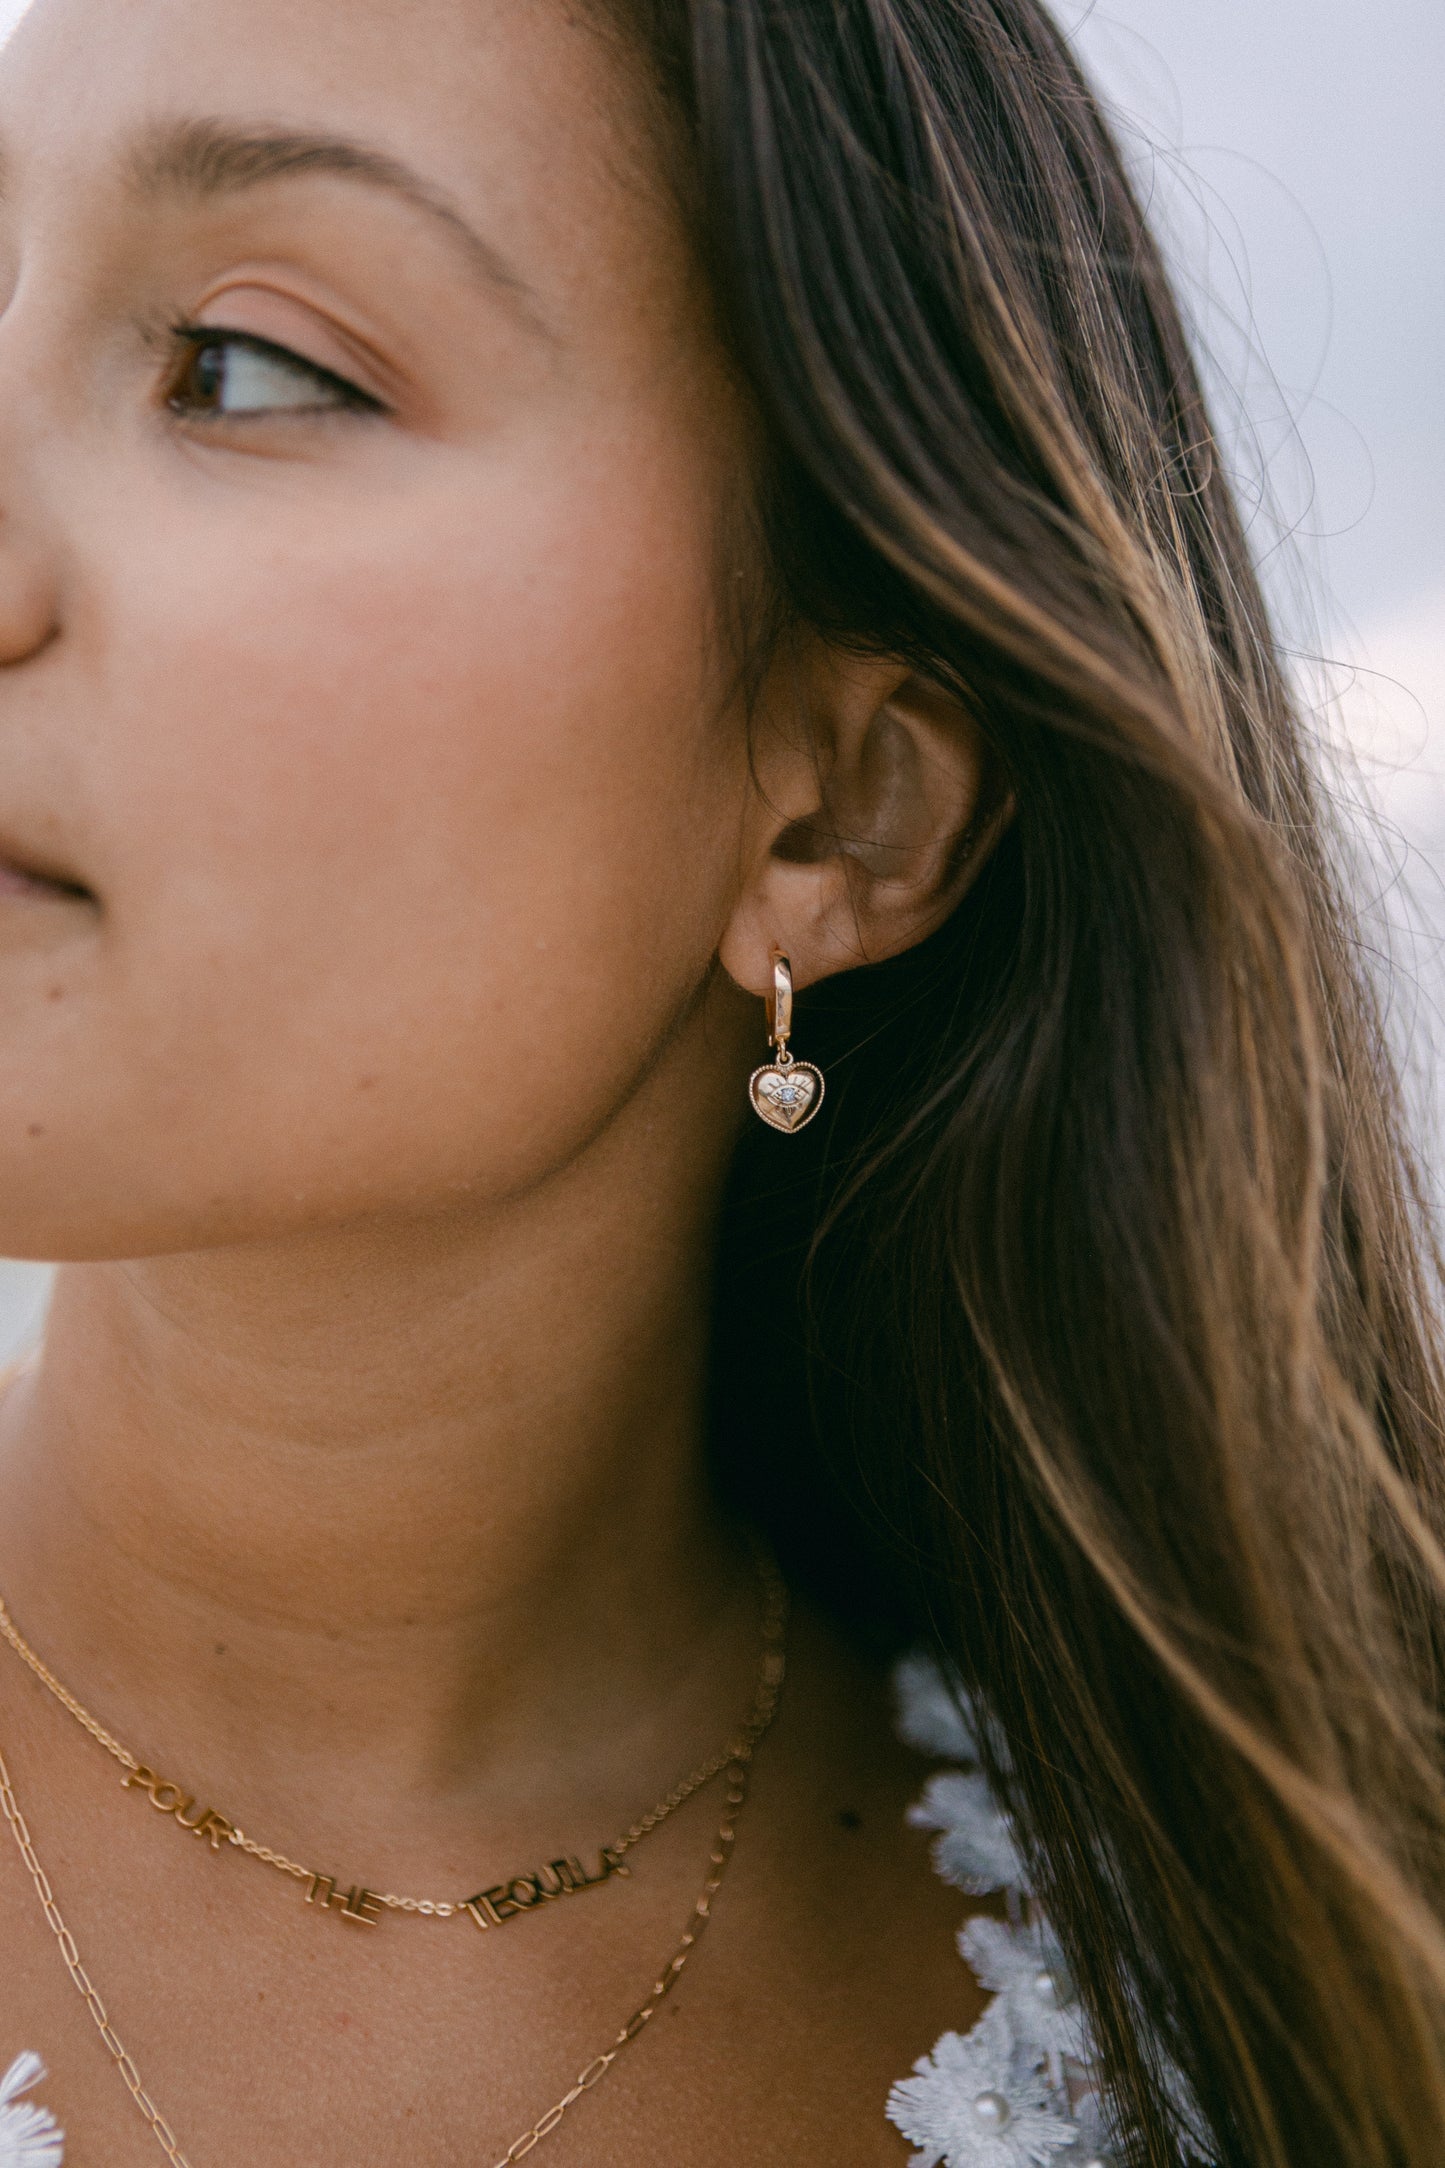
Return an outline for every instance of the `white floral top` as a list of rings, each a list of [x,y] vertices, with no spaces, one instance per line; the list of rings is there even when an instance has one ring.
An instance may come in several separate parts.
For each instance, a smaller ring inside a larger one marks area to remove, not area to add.
[[[45,2075],[43,2064],[35,2054],[21,2054],[0,2080],[0,2168],[60,2168],[63,2161],[63,2136],[52,2116],[42,2108],[25,2104],[23,2098]]]
[[[1090,2077],[1096,2058],[1085,2015],[1075,1996],[1061,1950],[1033,1898],[1012,1830],[978,1767],[976,1727],[966,1698],[927,1656],[914,1655],[899,1664],[895,1679],[900,1733],[911,1746],[954,1765],[931,1778],[908,1819],[934,1833],[933,1862],[943,1881],[974,1896],[1003,1893],[1008,1918],[972,1917],[959,1933],[959,1950],[993,2000],[968,2034],[946,2033],[890,2093],[886,2114],[916,2150],[908,2168],[1110,2168],[1123,2151],[1117,2119]],[[20,2054],[0,2081],[0,2168],[63,2168],[64,2135],[49,2112],[24,2100],[46,2075],[38,2055]],[[1201,2168],[1211,2168],[1214,2153],[1181,2078],[1171,2085],[1182,2142]]]
[[[1077,2000],[1061,1949],[1029,1888],[1027,1873],[1010,1824],[978,1766],[977,1725],[965,1693],[948,1682],[932,1658],[914,1654],[898,1664],[895,1679],[899,1731],[909,1745],[957,1765],[932,1777],[908,1819],[934,1833],[933,1866],[945,1882],[975,1896],[1003,1893],[1008,1921],[977,1916],[958,1935],[961,1954],[993,1998],[969,2034],[946,2033],[891,2092],[887,2115],[915,2148],[909,2168],[1108,2168],[1127,2152],[1119,2119],[1092,2075],[1098,2060],[1085,2013]],[[1163,2065],[1182,2148],[1200,2168],[1212,2168],[1214,2151],[1184,2079]]]

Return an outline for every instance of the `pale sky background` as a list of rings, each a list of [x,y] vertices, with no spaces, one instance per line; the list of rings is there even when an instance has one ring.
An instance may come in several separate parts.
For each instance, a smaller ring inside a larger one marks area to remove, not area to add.
[[[1354,747],[1380,817],[1381,892],[1404,967],[1396,1015],[1418,1072],[1428,1071],[1432,1038],[1445,1050],[1445,553],[1445,11],[1442,0],[1112,0],[1055,2],[1121,124],[1213,363],[1223,437],[1247,480],[1254,540],[1290,642],[1308,659],[1300,664],[1322,722]],[[31,1268],[0,1266],[0,1347],[33,1328],[44,1282]],[[0,37],[24,12],[24,0],[0,0]],[[1445,1052],[1428,1085],[1445,1107]]]

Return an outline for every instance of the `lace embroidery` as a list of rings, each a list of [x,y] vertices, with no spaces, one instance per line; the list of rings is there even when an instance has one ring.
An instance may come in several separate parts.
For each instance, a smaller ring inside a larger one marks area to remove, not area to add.
[[[1007,1921],[980,1916],[967,1922],[959,1935],[960,1953],[993,1999],[969,2034],[946,2033],[889,2095],[887,2116],[915,2148],[909,2168],[1109,2168],[1128,2151],[1112,2105],[1091,2077],[1098,2055],[1060,1947],[1033,1897],[1013,1829],[977,1765],[981,1715],[931,1658],[916,1653],[902,1660],[895,1673],[898,1731],[917,1750],[958,1765],[932,1776],[909,1821],[934,1833],[933,1862],[943,1881],[972,1895],[1004,1894]],[[1166,2070],[1166,2084],[1183,2142],[1201,2168],[1213,2168],[1214,2156],[1202,2118],[1180,2073]]]
[[[0,2081],[0,2168],[62,2168],[65,2137],[50,2114],[38,2106],[24,2104],[20,2098],[45,2078],[45,2068],[37,2054],[29,2053],[19,2055]]]

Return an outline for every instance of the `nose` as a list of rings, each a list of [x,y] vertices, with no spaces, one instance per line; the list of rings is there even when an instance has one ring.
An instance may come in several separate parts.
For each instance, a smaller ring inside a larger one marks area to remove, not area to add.
[[[54,581],[37,548],[29,547],[8,518],[0,511],[0,666],[12,666],[29,660],[48,646],[58,630]]]
[[[0,296],[0,669],[23,664],[47,648],[57,634],[60,613],[55,541],[42,481],[53,461],[53,451],[67,442],[40,394],[47,355],[42,340],[25,332],[26,312],[21,307],[18,282]]]

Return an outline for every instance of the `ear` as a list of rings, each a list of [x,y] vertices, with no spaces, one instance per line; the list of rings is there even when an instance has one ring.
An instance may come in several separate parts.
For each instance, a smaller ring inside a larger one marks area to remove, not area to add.
[[[845,654],[818,641],[793,654],[781,682],[766,689],[759,717],[753,796],[744,826],[741,894],[719,949],[720,962],[740,987],[759,996],[771,989],[773,947],[787,953],[799,988],[866,962],[881,961],[916,944],[945,920],[975,878],[1012,811],[977,721],[963,703],[894,660]]]

